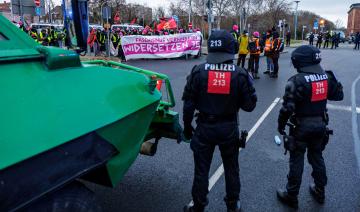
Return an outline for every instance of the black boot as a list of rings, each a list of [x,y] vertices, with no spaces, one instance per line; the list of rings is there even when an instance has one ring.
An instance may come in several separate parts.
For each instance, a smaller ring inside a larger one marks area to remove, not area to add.
[[[278,189],[277,192],[277,196],[280,201],[285,204],[292,208],[297,209],[298,207],[298,201],[297,196],[293,196],[289,195],[287,191],[280,189]]]
[[[264,71],[263,74],[270,74],[270,70],[266,70],[268,71]]]
[[[183,211],[186,212],[204,212],[204,210],[205,212],[204,207],[196,207],[195,205],[191,206],[190,205],[186,205],[185,207],[184,205]]]
[[[322,189],[318,187],[313,183],[311,185],[310,183],[309,190],[310,192],[313,197],[319,204],[323,204],[325,201],[325,193],[324,189]]]
[[[241,210],[241,205],[239,200],[235,201],[226,201],[227,208],[227,212],[240,212]]]
[[[253,73],[254,79],[260,79],[260,76],[259,78],[258,73],[254,73],[254,75]]]

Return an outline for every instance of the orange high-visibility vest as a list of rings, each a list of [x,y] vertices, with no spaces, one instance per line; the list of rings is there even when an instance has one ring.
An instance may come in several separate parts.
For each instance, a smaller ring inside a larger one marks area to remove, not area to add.
[[[271,38],[267,38],[265,44],[265,52],[270,52],[271,51],[272,43],[272,39]]]
[[[255,42],[257,50],[256,52],[250,52],[250,54],[254,55],[255,54],[260,55],[258,54],[262,54],[261,53],[259,42],[259,39],[257,38],[253,38],[252,41]]]
[[[271,48],[275,50],[276,51],[278,51],[280,48],[281,44],[281,40],[279,39],[274,39],[271,44]],[[274,46],[274,44],[276,40],[278,41],[278,45],[276,46]]]

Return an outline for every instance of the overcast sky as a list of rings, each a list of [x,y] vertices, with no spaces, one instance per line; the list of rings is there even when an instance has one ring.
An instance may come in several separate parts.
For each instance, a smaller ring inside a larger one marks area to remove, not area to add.
[[[356,3],[360,3],[360,0],[301,0],[299,4],[299,10],[307,10],[315,13],[334,22],[339,18],[342,22],[345,27],[347,23],[347,13],[351,4]],[[167,8],[171,2],[177,0],[127,0],[128,3],[132,3],[145,4],[153,8],[160,6]],[[60,3],[62,0],[53,0],[56,2]],[[292,7],[295,8],[295,2]],[[5,0],[0,0],[1,3]],[[11,0],[6,0],[9,1]]]
[[[321,16],[334,22],[338,19],[342,21],[344,26],[348,25],[347,24],[347,13],[351,4],[356,3],[360,3],[360,0],[301,0],[299,3],[299,10],[307,10],[315,13]],[[142,3],[146,4],[151,7],[156,7],[160,5],[164,6],[168,6],[172,0],[166,0],[168,1],[160,0],[127,0],[127,2],[135,3]],[[292,7],[295,9],[295,2]]]

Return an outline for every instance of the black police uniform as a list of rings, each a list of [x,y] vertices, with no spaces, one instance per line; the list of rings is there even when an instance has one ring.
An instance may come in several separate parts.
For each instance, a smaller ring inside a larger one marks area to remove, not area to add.
[[[322,44],[323,39],[323,35],[321,32],[317,37],[318,41],[317,39],[316,47],[320,49]]]
[[[239,67],[233,64],[234,55],[236,51],[235,41],[231,34],[223,30],[218,31],[213,31],[208,41],[209,54],[207,58],[207,63],[195,66],[188,77],[182,98],[184,102],[183,112],[184,130],[185,137],[192,138],[190,145],[194,155],[195,169],[195,175],[192,190],[192,195],[194,203],[193,207],[184,208],[185,211],[203,211],[208,202],[207,200],[209,171],[215,146],[219,146],[225,170],[226,190],[226,194],[225,201],[229,211],[235,211],[239,209],[239,198],[240,186],[238,156],[239,152],[239,148],[238,112],[240,108],[250,113],[256,106],[257,97],[252,82],[246,70]],[[193,119],[195,110],[199,112],[197,115],[197,126],[193,137],[191,124]]]
[[[339,101],[343,99],[343,92],[341,83],[337,81],[332,71],[324,71],[319,64],[321,60],[320,51],[316,48],[312,46],[303,46],[296,49],[292,54],[292,62],[299,73],[289,79],[283,99],[284,101],[278,119],[278,129],[281,134],[285,134],[284,130],[288,120],[296,127],[290,130],[290,136],[294,137],[292,148],[290,148],[290,168],[288,176],[288,182],[286,187],[286,191],[278,190],[278,197],[285,203],[296,208],[298,204],[297,197],[300,188],[304,164],[304,155],[307,149],[307,157],[309,162],[313,169],[312,175],[315,184],[310,186],[310,191],[319,202],[323,204],[325,196],[324,189],[327,183],[326,169],[322,153],[328,141],[329,132],[327,128],[328,120],[326,105],[328,100]]]
[[[312,32],[309,37],[309,45],[313,45],[314,38],[314,34]]]
[[[324,36],[324,43],[323,48],[329,48],[329,44],[331,36],[329,32],[326,32]]]

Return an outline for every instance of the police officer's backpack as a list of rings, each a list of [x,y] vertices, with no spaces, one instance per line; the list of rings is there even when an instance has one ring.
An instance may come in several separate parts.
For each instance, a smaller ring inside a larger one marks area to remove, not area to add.
[[[258,51],[257,48],[255,41],[251,41],[250,43],[249,41],[248,48],[251,54],[252,53],[256,53]]]

